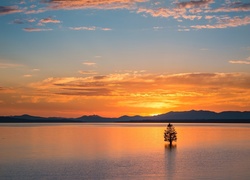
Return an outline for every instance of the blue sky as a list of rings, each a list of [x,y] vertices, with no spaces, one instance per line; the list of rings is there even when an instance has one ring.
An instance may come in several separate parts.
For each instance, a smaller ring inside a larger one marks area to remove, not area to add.
[[[36,105],[38,109],[45,105],[43,103],[51,105],[47,98],[41,98],[40,91],[32,85],[52,80],[51,78],[64,80],[68,78],[76,78],[87,81],[89,78],[95,79],[95,77],[106,76],[109,79],[103,80],[103,85],[106,88],[113,84],[104,84],[116,76],[116,80],[125,83],[131,80],[125,74],[129,74],[129,77],[133,76],[135,79],[143,76],[146,83],[147,77],[172,76],[186,76],[188,73],[193,78],[192,74],[207,77],[207,73],[215,75],[216,77],[230,77],[233,76],[235,81],[247,82],[250,71],[250,4],[248,0],[232,1],[232,0],[220,0],[173,1],[154,0],[4,0],[0,2],[0,26],[1,41],[0,41],[0,93],[1,93],[0,103],[8,108],[5,114],[12,114],[15,105],[7,105],[6,101],[21,102],[22,93],[26,94],[27,98],[34,99],[35,96],[39,96],[37,102],[27,100],[27,109],[18,111],[16,113],[33,110],[29,106]],[[185,104],[177,94],[175,105],[169,105],[169,108],[154,106],[161,101],[154,96],[148,99],[146,105],[150,109],[151,114],[160,113],[168,110],[184,110],[188,108],[182,104]],[[248,98],[244,99],[245,104],[236,105],[235,102],[241,101],[238,96],[230,100],[232,105],[228,107],[225,100],[220,107],[213,107],[212,104],[201,108],[219,111],[238,109],[238,110],[249,110]],[[88,95],[77,94],[71,95],[66,104],[73,104],[76,98],[90,98]],[[82,108],[82,112],[86,114],[99,113],[102,114],[108,107],[103,107],[103,111],[87,110]],[[80,110],[72,108],[66,116],[74,116],[81,113]],[[123,100],[116,100],[116,105],[123,106],[123,109],[129,109],[126,103]],[[46,92],[52,95],[66,91],[57,87],[54,92]],[[128,99],[133,96],[129,89],[123,90],[128,93]],[[72,88],[70,84],[75,84],[71,81],[67,90],[76,92]],[[100,97],[91,96],[93,103]],[[138,114],[141,110],[129,112],[129,114]],[[93,86],[86,91],[91,91],[99,87]],[[196,86],[199,86],[199,80],[195,79],[191,81],[196,81]],[[114,90],[120,97],[119,88]],[[127,112],[117,110],[119,115]],[[102,95],[103,98],[111,98],[106,94]],[[241,92],[248,92],[247,89],[240,89]],[[10,92],[20,94],[15,97]],[[168,107],[168,104],[166,99],[165,107]],[[153,78],[149,78],[148,81],[152,81]],[[224,81],[223,78],[217,81]],[[152,100],[152,107],[149,102]],[[243,83],[240,87],[245,87]],[[56,109],[57,105],[53,105]]]

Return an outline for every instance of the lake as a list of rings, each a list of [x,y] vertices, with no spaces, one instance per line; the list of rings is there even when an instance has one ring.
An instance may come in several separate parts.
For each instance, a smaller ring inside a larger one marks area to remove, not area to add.
[[[21,124],[0,124],[0,179],[64,179],[228,179],[250,179],[250,124],[187,124],[183,123],[177,124],[173,124],[177,132],[178,139],[171,148],[166,141],[164,142],[163,135],[166,124],[149,123],[141,124],[118,123],[116,124],[109,123],[77,124],[27,124],[23,123]]]

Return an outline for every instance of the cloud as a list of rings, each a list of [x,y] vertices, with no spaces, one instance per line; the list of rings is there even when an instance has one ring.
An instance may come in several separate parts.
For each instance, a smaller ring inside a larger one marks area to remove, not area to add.
[[[46,9],[36,9],[38,10],[31,9],[33,10],[29,10],[25,11],[25,14],[37,14],[42,13],[46,11]]]
[[[0,6],[0,15],[4,15],[9,14],[18,13],[22,12],[21,8],[20,10],[18,6]]]
[[[145,13],[149,14],[154,17],[162,17],[166,18],[173,17],[175,19],[181,18],[186,19],[192,20],[197,19],[199,19],[198,20],[202,18],[202,16],[193,14],[192,15],[188,14],[185,8],[171,8],[173,9],[165,8],[152,9],[144,8],[139,8],[137,11],[137,13]]]
[[[250,57],[249,57],[245,60],[230,60],[229,63],[234,64],[245,64],[250,65]]]
[[[95,66],[97,64],[94,62],[84,62],[81,64],[85,65],[90,66]]]
[[[93,26],[85,27],[87,26],[82,26],[80,27],[71,27],[68,29],[78,31],[83,30],[92,31],[99,30],[104,31],[108,31],[113,30],[109,28],[105,28]]]
[[[96,27],[95,26],[87,27],[81,26],[83,27],[70,27],[69,29],[77,31],[83,30],[94,31],[96,30]]]
[[[85,9],[89,8],[96,9],[130,9],[135,7],[136,3],[145,2],[148,0],[72,0],[42,0],[42,2],[48,4],[49,8],[52,9],[69,9],[67,10],[74,9]]]
[[[80,96],[106,96],[110,95],[111,90],[110,90],[106,88],[63,88],[64,92],[55,93],[61,95]]]
[[[24,28],[23,30],[27,32],[36,32],[47,31],[51,31],[54,29],[46,28],[48,29],[36,28]]]
[[[153,30],[157,31],[160,30],[164,29],[164,27],[156,26],[152,28],[154,29]]]
[[[32,19],[16,19],[13,21],[11,22],[14,24],[21,24],[32,23],[36,21],[34,18]]]
[[[30,74],[26,74],[22,76],[26,78],[32,77],[32,75]]]
[[[41,70],[36,68],[34,69],[31,70],[35,72],[39,71]]]
[[[229,62],[229,63],[236,64],[250,64],[250,61],[238,60],[232,60],[230,61]]]
[[[243,26],[250,24],[250,16],[247,16],[243,18],[238,17],[228,18],[224,19],[226,18],[217,18],[217,23],[215,24],[209,25],[211,24],[203,25],[195,25],[191,26],[191,28],[196,29],[222,29],[230,27],[234,27]]]
[[[99,74],[95,71],[91,71],[93,70],[86,71],[80,70],[79,73],[85,75],[90,75]]]
[[[243,3],[239,2],[229,3],[225,6],[214,9],[215,8],[210,5],[216,2],[213,0],[198,0],[182,2],[178,2],[177,0],[171,4],[174,6],[152,8],[140,7],[135,11],[138,13],[145,13],[150,15],[154,17],[172,18],[177,20],[178,22],[182,22],[186,19],[187,20],[197,21],[203,18],[214,24],[206,24],[202,25],[196,24],[191,26],[191,28],[196,29],[213,29],[243,26],[249,24],[249,16],[242,17],[243,15],[241,13],[241,17],[237,16],[230,16],[230,18],[224,18],[228,15],[220,15],[220,16],[213,13],[221,12],[243,12],[250,11],[250,3]],[[178,29],[178,31],[186,31],[182,29]],[[218,22],[215,25],[214,22],[216,21]],[[214,14],[205,14],[207,13],[212,13]],[[187,28],[187,32],[188,30],[190,28]]]
[[[163,17],[165,18],[172,17],[176,19],[176,18],[180,18],[183,15],[185,15],[186,11],[185,9],[181,9],[175,8],[176,9],[163,8],[153,9],[143,8],[139,8],[137,11],[137,13],[145,13],[149,14],[154,17]]]
[[[234,2],[235,3],[231,3],[227,6],[221,7],[214,9],[207,10],[204,12],[208,13],[212,13],[227,12],[245,12],[250,11],[250,3]]]
[[[14,68],[21,67],[24,65],[20,64],[6,63],[0,63],[0,70],[2,68],[6,69],[4,68]]]
[[[20,19],[16,19],[11,23],[16,24],[24,24],[25,22],[25,21]]]
[[[208,7],[209,4],[214,3],[214,0],[195,0],[197,1],[192,0],[191,1],[183,2],[176,3],[177,7],[182,8],[190,9],[191,8],[195,8]]]
[[[218,88],[216,89],[225,88],[250,88],[250,75],[242,73],[190,73],[158,75],[157,74],[133,73],[118,73],[114,74],[111,74],[104,76],[72,77],[58,78],[48,78],[41,82],[31,84],[33,88],[51,89],[58,89],[62,90],[65,88],[80,88],[78,87],[99,88],[102,86],[108,88],[112,88],[114,94],[118,94],[121,96],[129,93],[133,93],[145,92],[149,93],[156,90],[159,91],[163,90],[165,92],[166,90],[178,88],[180,90],[188,89],[191,90],[195,87],[199,89],[208,90],[205,88]]]
[[[43,23],[61,23],[61,21],[54,19],[53,19],[49,17],[47,18],[42,19],[38,22],[45,24]]]
[[[187,32],[191,30],[187,28],[182,28],[184,29],[178,29],[179,32]]]
[[[216,18],[216,16],[207,15],[206,14],[205,19],[210,20],[214,18]]]
[[[71,112],[69,116],[75,116],[92,113],[110,116],[118,116],[128,112],[132,114],[139,114],[146,115],[156,113],[162,113],[173,110],[207,109],[219,111],[222,110],[249,110],[250,94],[250,73],[193,73],[171,74],[153,74],[137,72],[125,72],[103,75],[91,75],[83,77],[51,77],[38,82],[30,83],[27,87],[11,88],[12,92],[4,90],[9,87],[5,87],[0,88],[0,99],[4,104],[4,109],[6,113],[8,109],[11,113],[14,109],[32,111],[34,106],[43,112],[49,112],[48,114],[58,115],[58,111]]]

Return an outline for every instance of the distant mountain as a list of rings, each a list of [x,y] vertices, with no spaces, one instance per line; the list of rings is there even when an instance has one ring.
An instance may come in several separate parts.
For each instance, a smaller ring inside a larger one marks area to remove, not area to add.
[[[204,119],[208,120],[217,119],[217,120],[222,119],[250,119],[250,111],[243,112],[235,111],[227,111],[219,113],[214,112],[210,111],[206,111],[200,110],[201,111],[190,110],[192,111],[175,112],[171,112],[164,114],[158,116],[157,118],[162,119],[197,119],[201,120]]]
[[[108,122],[116,120],[113,118],[107,118],[96,115],[92,115],[88,116],[85,115],[83,116],[75,119],[81,122]]]
[[[0,123],[11,122],[15,123],[22,122],[37,122],[42,123],[47,122],[45,123],[56,122],[65,122],[63,123],[70,122],[171,122],[216,122],[227,123],[225,122],[232,123],[250,123],[250,111],[241,112],[239,111],[226,111],[218,113],[211,111],[207,111],[201,110],[199,111],[193,110],[187,111],[173,112],[173,111],[163,114],[155,116],[129,116],[125,115],[118,118],[107,118],[96,115],[84,116],[77,118],[67,118],[51,117],[47,118],[35,116],[31,116],[26,114],[19,116],[4,116],[0,117]]]

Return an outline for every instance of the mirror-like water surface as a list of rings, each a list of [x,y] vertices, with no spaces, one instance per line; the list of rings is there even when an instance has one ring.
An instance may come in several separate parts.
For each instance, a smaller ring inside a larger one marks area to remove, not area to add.
[[[167,143],[163,141],[163,134],[166,124],[0,124],[0,179],[153,179],[250,179],[250,124],[174,124],[177,131],[178,141],[170,148]]]

